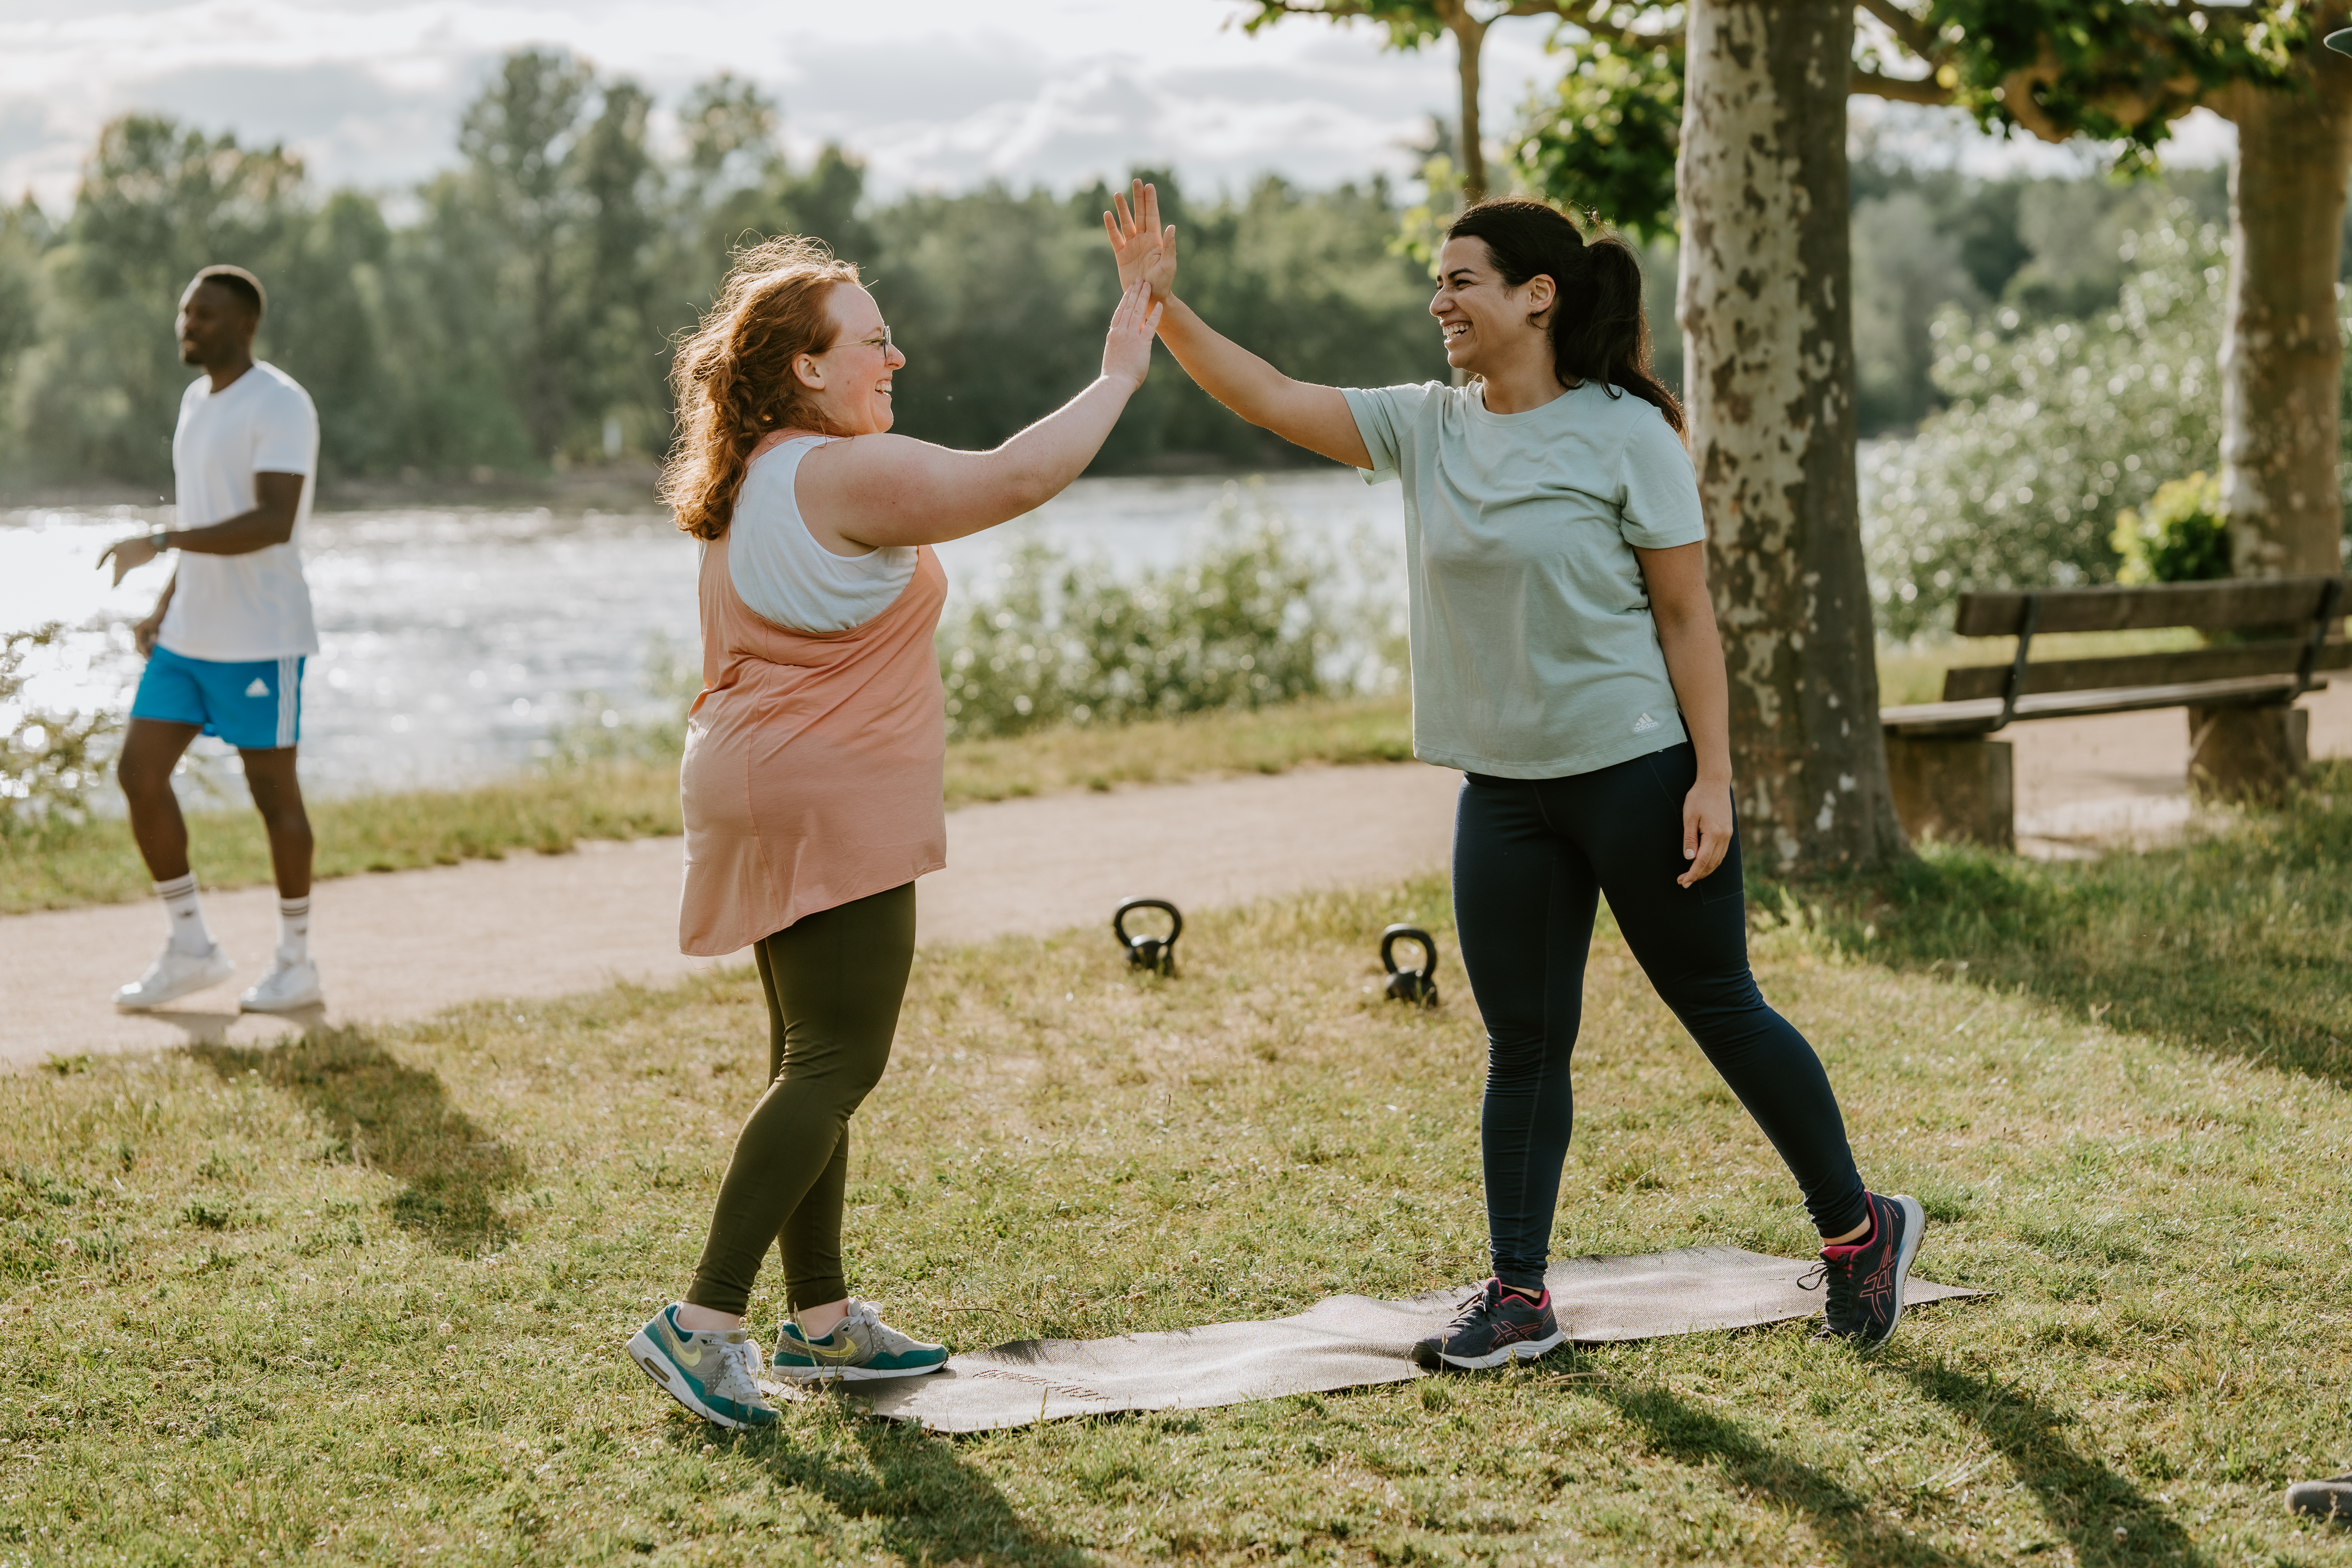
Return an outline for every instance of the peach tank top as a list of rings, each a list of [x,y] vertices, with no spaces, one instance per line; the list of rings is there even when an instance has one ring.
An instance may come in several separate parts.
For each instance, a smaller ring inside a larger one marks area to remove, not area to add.
[[[919,549],[915,574],[896,600],[876,617],[845,631],[817,635],[788,629],[754,615],[733,587],[724,536],[707,544],[698,576],[704,689],[690,711],[680,777],[687,843],[679,944],[687,955],[730,955],[810,914],[902,885],[945,865],[943,782],[945,709],[933,638],[945,597],[945,574],[929,546]]]

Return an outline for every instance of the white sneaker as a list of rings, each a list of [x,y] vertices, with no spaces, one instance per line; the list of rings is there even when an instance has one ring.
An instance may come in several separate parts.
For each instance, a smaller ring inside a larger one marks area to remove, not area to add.
[[[222,983],[233,974],[235,966],[215,942],[204,954],[184,954],[167,942],[163,952],[139,980],[118,989],[113,1001],[120,1011],[133,1012],[152,1010]]]
[[[275,957],[270,970],[257,984],[240,994],[240,1011],[268,1014],[285,1014],[321,1005],[323,998],[316,964],[308,958],[290,962],[282,957]]]

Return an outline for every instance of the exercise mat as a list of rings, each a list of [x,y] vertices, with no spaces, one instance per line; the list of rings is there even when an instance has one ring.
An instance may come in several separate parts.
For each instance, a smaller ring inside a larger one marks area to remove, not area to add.
[[[1403,1381],[1425,1374],[1410,1360],[1410,1344],[1447,1322],[1475,1286],[1396,1300],[1338,1295],[1290,1317],[1087,1341],[1027,1339],[952,1357],[943,1371],[924,1376],[839,1384],[842,1393],[868,1404],[873,1414],[950,1433],[977,1432],[1085,1415],[1216,1406],[1283,1395]],[[1547,1277],[1564,1331],[1580,1344],[1621,1342],[1801,1319],[1820,1311],[1822,1297],[1797,1282],[1817,1266],[1724,1247],[1703,1247],[1641,1256],[1577,1258],[1552,1264]],[[1929,1283],[1914,1275],[1906,1289],[1906,1308],[1979,1292]]]

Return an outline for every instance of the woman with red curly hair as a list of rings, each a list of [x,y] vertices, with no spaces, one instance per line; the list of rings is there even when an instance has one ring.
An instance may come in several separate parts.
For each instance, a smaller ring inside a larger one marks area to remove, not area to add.
[[[680,432],[662,480],[681,528],[704,542],[699,586],[705,687],[690,712],[681,778],[688,847],[680,942],[688,954],[718,957],[751,947],[771,1018],[770,1082],[740,1134],[689,1289],[631,1339],[631,1359],[694,1414],[731,1428],[775,1422],[758,1379],[886,1378],[936,1371],[949,1352],[895,1331],[846,1289],[839,1245],[851,1116],[884,1072],[913,954],[916,878],[943,866],[945,709],[933,644],[946,580],[930,547],[1024,515],[1060,491],[1089,464],[1146,373],[1159,315],[1139,286],[1126,292],[1112,320],[1098,378],[1061,408],[990,452],[956,451],[891,433],[893,374],[908,363],[854,267],[809,239],[785,237],[742,252],[712,309],[673,362]],[[771,1359],[743,1328],[751,1286],[771,1241],[782,1253],[790,1310]]]

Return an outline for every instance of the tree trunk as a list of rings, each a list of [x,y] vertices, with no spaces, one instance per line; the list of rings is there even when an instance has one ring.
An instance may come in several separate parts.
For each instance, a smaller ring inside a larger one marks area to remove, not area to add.
[[[1463,0],[1452,0],[1440,10],[1456,43],[1460,100],[1460,148],[1462,159],[1463,204],[1465,207],[1484,198],[1487,193],[1479,110],[1480,64],[1484,36],[1487,26],[1472,16]]]
[[[2337,470],[2342,349],[2337,322],[2336,286],[2348,168],[2352,168],[2352,64],[2313,43],[2308,67],[2310,89],[2301,91],[2234,87],[2212,101],[2237,127],[2239,142],[2231,174],[2231,214],[2234,247],[2220,365],[2222,390],[2221,493],[2235,575],[2263,576],[2336,572],[2342,564],[2343,513]],[[2346,5],[2327,5],[2312,33],[2344,25]]]
[[[1688,22],[1683,132],[1676,175],[1683,220],[1678,316],[1684,335],[1692,447],[1709,524],[1708,563],[1730,674],[1735,790],[1754,863],[1784,872],[1868,864],[1904,852],[1879,725],[1874,636],[1857,510],[1845,97],[1853,26],[1851,0],[1696,0]]]

